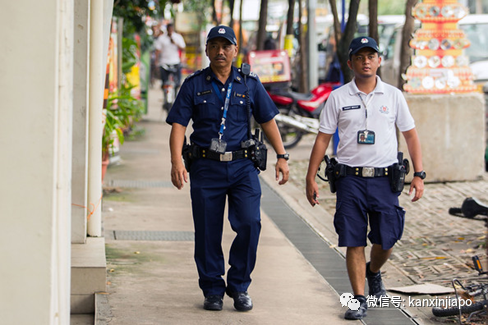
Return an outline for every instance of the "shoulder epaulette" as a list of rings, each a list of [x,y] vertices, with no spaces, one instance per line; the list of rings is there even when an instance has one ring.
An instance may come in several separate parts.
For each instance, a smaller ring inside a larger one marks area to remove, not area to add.
[[[250,72],[250,76],[256,78],[257,80],[258,76],[258,75],[252,71]]]
[[[198,75],[202,73],[204,69],[200,69],[202,70],[198,70],[189,75],[185,78],[185,80],[193,78],[193,77]]]
[[[252,71],[251,71],[249,75],[249,77],[251,77],[255,79],[259,79],[258,78],[257,74]],[[244,77],[244,73],[243,75],[241,68],[238,68],[238,72]]]

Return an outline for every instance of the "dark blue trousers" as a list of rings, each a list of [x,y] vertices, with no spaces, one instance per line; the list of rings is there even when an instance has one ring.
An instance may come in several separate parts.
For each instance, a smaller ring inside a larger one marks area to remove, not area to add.
[[[228,216],[230,224],[236,235],[229,252],[229,260],[230,268],[227,274],[227,286],[231,291],[246,292],[251,282],[250,275],[255,266],[257,249],[261,227],[260,208],[261,189],[257,170],[249,159],[242,159],[230,162],[222,162],[205,159],[197,159],[192,164],[190,174],[191,197],[195,232],[195,259],[199,276],[199,285],[205,296],[212,295],[224,295],[226,288],[226,284],[223,278],[225,271],[225,266],[222,248],[223,219],[226,200],[228,198]]]

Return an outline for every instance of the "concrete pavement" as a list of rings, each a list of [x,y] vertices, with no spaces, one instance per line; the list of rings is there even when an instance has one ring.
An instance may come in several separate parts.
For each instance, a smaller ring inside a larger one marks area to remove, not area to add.
[[[347,308],[340,305],[339,294],[350,291],[343,259],[344,250],[336,247],[337,239],[332,222],[335,198],[328,190],[326,184],[321,184],[321,206],[311,208],[304,195],[304,175],[314,136],[306,136],[297,147],[290,150],[291,181],[282,187],[274,181],[273,158],[261,176],[263,189],[262,230],[257,263],[249,292],[254,302],[254,309],[247,313],[236,312],[229,297],[224,298],[224,311],[210,312],[202,309],[203,297],[197,283],[197,271],[193,260],[192,223],[188,183],[180,192],[170,182],[170,163],[168,143],[170,127],[164,122],[165,114],[161,112],[161,94],[158,87],[150,90],[148,115],[136,127],[145,133],[125,143],[120,150],[121,164],[109,166],[104,184],[105,192],[102,209],[107,251],[108,307],[104,322],[112,324],[320,324],[353,324],[361,322],[344,321],[343,316]],[[483,223],[448,216],[447,207],[460,205],[465,196],[475,196],[488,202],[488,182],[481,180],[477,182],[461,182],[450,184],[427,184],[425,198],[418,204],[411,204],[405,192],[401,197],[401,205],[407,209],[406,233],[386,267],[384,277],[387,288],[423,283],[434,283],[448,286],[449,279],[458,276],[471,276],[475,274],[466,264],[472,254],[484,255],[484,249],[477,244],[483,242]],[[428,308],[405,306],[403,313],[393,309],[374,308],[365,320],[365,324],[439,324]],[[234,234],[225,220],[223,248],[226,256]],[[285,210],[276,210],[277,205]]]
[[[340,307],[338,295],[326,281],[290,242],[264,212],[262,216],[262,232],[258,254],[258,259],[249,291],[254,303],[254,309],[248,313],[235,312],[231,298],[224,298],[224,309],[221,313],[202,310],[203,296],[198,286],[196,269],[193,258],[193,243],[188,236],[193,230],[190,203],[189,184],[179,191],[170,184],[170,163],[168,143],[170,127],[161,121],[164,116],[160,112],[159,92],[152,90],[149,108],[149,115],[137,127],[145,129],[145,134],[125,143],[121,150],[121,164],[109,167],[105,181],[105,194],[102,207],[107,251],[108,283],[107,287],[110,312],[106,323],[115,324],[254,324],[321,324],[325,322],[337,324],[352,324],[343,319],[344,309]],[[223,244],[225,257],[234,235],[226,219]],[[263,173],[271,175],[274,171],[270,170]]]

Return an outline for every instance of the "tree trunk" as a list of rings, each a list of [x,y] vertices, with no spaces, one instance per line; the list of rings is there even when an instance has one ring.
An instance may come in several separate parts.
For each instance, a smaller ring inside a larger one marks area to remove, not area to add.
[[[336,42],[338,45],[342,37],[342,33],[341,29],[340,22],[338,15],[337,8],[336,0],[329,0],[330,5],[333,17],[333,23],[334,35]]]
[[[230,17],[230,21],[229,25],[232,29],[234,24],[233,13],[234,15],[235,0],[227,0],[229,1]]]
[[[269,0],[261,0],[261,7],[259,21],[258,25],[257,40],[257,50],[263,50],[264,48],[264,44],[266,37],[267,14],[268,1]]]
[[[242,18],[243,4],[244,0],[240,0],[239,9],[239,38],[238,49],[238,53],[241,54],[243,49],[242,50],[243,43],[243,39],[242,22]],[[246,61],[245,61],[243,62],[248,62]]]
[[[294,35],[293,25],[294,17],[294,12],[295,0],[288,0],[288,4],[287,21],[286,34],[289,35]]]
[[[350,43],[354,37],[354,34],[356,30],[357,15],[358,13],[360,0],[351,0],[350,2],[348,18],[344,33],[342,35],[339,42],[337,42],[337,52],[338,58],[340,63],[344,78],[344,83],[351,81],[353,77],[353,73],[349,68],[347,64],[348,58],[348,51]],[[329,0],[332,2],[335,0]],[[334,16],[334,21],[336,18]]]
[[[212,0],[212,21],[213,21],[215,25],[220,25],[220,22],[217,15],[216,4],[216,0]]]
[[[417,4],[418,0],[407,0],[405,12],[406,18],[405,23],[402,30],[402,39],[400,55],[400,71],[397,85],[399,89],[403,89],[403,86],[406,82],[403,77],[410,63],[413,50],[410,48],[409,43],[412,37],[414,30],[415,19],[412,15],[412,8]]]
[[[377,20],[378,12],[378,0],[370,0],[368,1],[369,21],[369,26],[368,31],[369,37],[374,38],[379,45],[378,24],[378,18]]]
[[[307,58],[306,40],[306,36],[303,30],[302,17],[303,13],[302,6],[302,0],[298,0],[299,8],[299,41],[300,45],[299,52],[300,74],[299,83],[299,92],[305,93],[308,92],[308,74],[307,63],[306,56]]]
[[[378,24],[378,18],[377,20],[378,12],[378,0],[369,0],[368,2],[369,20],[369,24],[368,31],[369,37],[370,37],[376,40],[377,44],[381,44],[379,43]],[[381,67],[379,67],[377,71],[377,75],[381,76]],[[381,55],[381,53],[378,54]]]

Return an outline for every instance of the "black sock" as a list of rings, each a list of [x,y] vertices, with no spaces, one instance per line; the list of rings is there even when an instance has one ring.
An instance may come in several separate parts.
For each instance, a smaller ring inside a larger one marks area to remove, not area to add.
[[[380,272],[376,272],[376,273],[371,271],[370,268],[370,263],[367,263],[366,272],[369,275],[374,276],[378,274]]]
[[[358,300],[359,301],[366,301],[366,297],[363,295],[354,295],[354,298]]]

